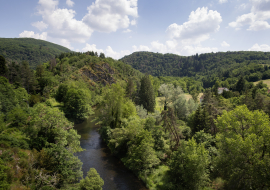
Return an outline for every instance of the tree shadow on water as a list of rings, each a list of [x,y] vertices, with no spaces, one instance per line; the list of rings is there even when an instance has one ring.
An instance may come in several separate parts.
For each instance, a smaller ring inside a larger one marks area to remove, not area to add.
[[[110,171],[114,171],[113,173],[113,177],[111,180],[116,184],[117,188],[117,190],[147,190],[143,182],[139,180],[137,176],[130,170],[124,166],[124,165],[118,157],[112,155],[109,149],[106,145],[105,142],[101,142],[102,152],[103,150],[103,155],[101,158],[104,163],[103,167],[105,168],[103,169]]]

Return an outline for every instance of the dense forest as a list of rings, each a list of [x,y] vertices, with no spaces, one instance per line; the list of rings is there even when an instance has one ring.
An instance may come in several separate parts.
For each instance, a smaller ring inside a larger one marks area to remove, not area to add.
[[[9,63],[15,62],[19,63],[22,61],[27,61],[29,64],[31,68],[34,68],[38,65],[48,61],[54,58],[55,56],[65,52],[71,52],[69,49],[59,45],[45,41],[31,38],[0,38],[0,55],[4,56],[7,62],[11,62]]]
[[[25,61],[8,63],[3,56],[0,56],[0,150],[0,189],[53,189],[57,188],[66,189],[87,189],[92,188],[99,189],[104,182],[99,176],[94,168],[90,169],[86,178],[82,180],[81,161],[73,154],[83,150],[80,146],[80,137],[73,128],[74,122],[80,122],[89,117],[93,112],[92,106],[98,103],[101,99],[102,89],[109,85],[118,81],[126,80],[127,77],[138,77],[143,74],[127,65],[109,58],[106,59],[102,53],[99,57],[91,51],[85,54],[79,53],[69,53],[61,54],[55,59],[40,65],[34,70],[30,68],[29,63]]]
[[[191,77],[199,81],[203,82],[203,87],[206,88],[212,87],[217,79],[220,81],[227,81],[230,85],[236,82],[241,75],[249,82],[254,82],[263,79],[270,79],[270,72],[269,68],[270,60],[270,52],[247,52],[241,51],[239,52],[225,52],[198,54],[191,56],[181,56],[173,54],[166,54],[147,52],[136,52],[121,59],[124,63],[130,64],[134,68],[140,70],[141,72],[150,74],[154,76],[160,76]]]
[[[264,58],[255,56],[254,60],[250,61],[253,52],[240,52],[209,54],[187,57],[179,57],[179,61],[190,60],[190,74],[168,76],[169,74],[142,73],[128,64],[92,52],[80,53],[71,52],[60,54],[53,59],[39,65],[33,71],[27,61],[15,62],[8,62],[0,55],[0,189],[102,189],[104,182],[94,168],[90,169],[86,178],[82,178],[82,162],[73,154],[84,150],[80,146],[80,137],[73,128],[73,123],[80,123],[95,112],[97,116],[95,120],[100,125],[99,132],[113,155],[117,157],[150,189],[170,190],[183,189],[203,189],[207,190],[236,189],[270,189],[269,175],[270,161],[270,99],[267,86],[260,81],[255,85],[246,72],[251,72],[248,68],[257,68],[256,73],[262,74],[268,70],[268,54],[254,53],[265,57],[265,62],[255,62]],[[193,63],[206,55],[204,63],[209,75],[204,71],[194,71]],[[232,69],[226,79],[218,75],[218,70]],[[236,55],[249,55],[249,60],[235,61]],[[227,53],[228,65],[222,65],[225,59],[216,59]],[[207,77],[214,77],[211,83],[204,84]],[[240,67],[244,72],[238,76],[233,74],[240,72]],[[147,62],[146,58],[141,57],[141,62]],[[220,92],[222,86],[229,88]],[[156,55],[151,52],[144,55]]]

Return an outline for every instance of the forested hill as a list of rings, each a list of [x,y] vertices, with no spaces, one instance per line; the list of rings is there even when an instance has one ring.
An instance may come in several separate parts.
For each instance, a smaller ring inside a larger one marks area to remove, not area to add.
[[[30,66],[30,67],[34,68],[38,65],[48,61],[57,55],[58,55],[65,52],[72,52],[69,49],[59,45],[49,42],[46,41],[29,38],[0,38],[0,55],[2,55],[5,57],[6,61],[10,62],[14,61],[19,63],[24,60],[29,62]]]
[[[246,80],[252,82],[270,78],[270,72],[267,65],[270,64],[270,52],[249,52],[241,51],[239,52],[225,52],[211,53],[189,56],[181,56],[173,54],[164,54],[148,52],[136,52],[128,56],[123,57],[121,60],[125,63],[129,64],[134,68],[140,70],[141,72],[150,74],[154,76],[175,76],[182,77],[186,76],[193,77],[204,82],[204,87],[211,87],[218,78],[221,82],[232,77],[235,81],[239,76],[244,76]]]

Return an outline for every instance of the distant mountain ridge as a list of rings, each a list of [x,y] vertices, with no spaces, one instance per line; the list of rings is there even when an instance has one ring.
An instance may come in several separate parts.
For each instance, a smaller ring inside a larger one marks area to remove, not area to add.
[[[244,76],[247,81],[254,82],[262,79],[266,79],[270,78],[270,72],[269,68],[270,64],[270,52],[253,52],[247,51],[231,52],[227,52],[207,53],[198,55],[198,54],[190,56],[181,56],[173,54],[165,54],[149,52],[135,52],[130,55],[124,57],[120,60],[130,65],[143,73],[147,73],[156,76],[193,77],[203,82],[205,87],[211,87],[218,77],[220,81],[224,81],[229,78],[237,78],[240,76]]]
[[[19,63],[24,60],[29,62],[30,68],[34,68],[38,65],[48,61],[53,58],[57,55],[67,52],[72,52],[68,48],[49,42],[42,40],[35,39],[31,38],[0,38],[0,55],[3,55],[8,62],[17,62]]]

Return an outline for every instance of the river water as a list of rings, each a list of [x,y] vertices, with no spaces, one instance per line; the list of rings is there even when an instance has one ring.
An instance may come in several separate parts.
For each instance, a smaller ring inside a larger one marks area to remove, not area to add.
[[[95,168],[100,175],[104,182],[103,190],[148,190],[145,186],[132,172],[127,169],[119,159],[115,157],[110,154],[110,150],[106,146],[106,145],[102,140],[98,132],[98,127],[95,123],[91,121],[94,118],[89,118],[88,120],[80,124],[76,124],[74,128],[78,131],[78,134],[82,136],[80,140],[81,146],[85,151],[76,154],[83,163],[82,167],[84,176],[85,177],[90,168]]]

